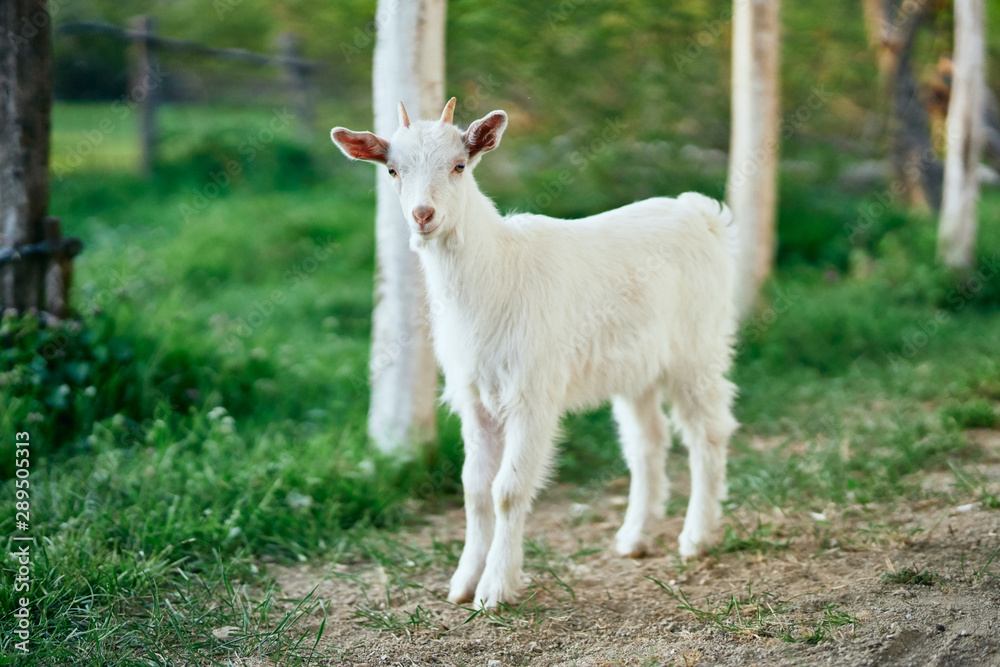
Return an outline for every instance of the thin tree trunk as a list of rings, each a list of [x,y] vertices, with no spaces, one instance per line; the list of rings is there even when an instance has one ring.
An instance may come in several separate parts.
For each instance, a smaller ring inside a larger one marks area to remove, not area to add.
[[[887,125],[891,143],[891,153],[894,178],[902,187],[904,201],[910,205],[937,209],[941,202],[941,166],[932,148],[928,115],[924,102],[918,94],[918,82],[913,70],[912,55],[916,34],[931,9],[931,0],[863,0],[864,12],[870,44],[875,51],[879,68],[881,92],[888,112]]]
[[[977,225],[976,206],[979,188],[977,173],[985,142],[984,119],[985,77],[985,12],[983,0],[955,0],[955,44],[953,65],[952,92],[948,108],[946,138],[947,143],[942,210],[938,241],[938,253],[943,262],[950,267],[958,269],[967,268],[973,263]]]
[[[48,167],[52,93],[51,22],[44,0],[3,0],[0,4],[0,40],[4,41],[0,53],[0,249],[41,242],[44,237],[43,221],[47,213],[49,184]],[[0,309],[13,308],[19,311],[40,308],[42,304],[43,278],[46,262],[44,257],[33,256],[0,265]]]
[[[382,451],[395,451],[434,439],[438,372],[430,340],[425,287],[416,256],[409,248],[409,234],[396,194],[384,169],[377,170],[376,249],[377,260],[371,365],[371,396],[368,427],[370,436]],[[444,105],[444,36],[445,0],[380,0],[378,7],[378,27],[374,60],[374,91],[375,133],[386,138],[392,135],[398,124],[397,104],[401,101],[406,105],[411,118],[436,118]]]
[[[746,316],[752,308],[760,287],[772,270],[775,247],[775,228],[777,185],[779,97],[779,0],[734,0],[732,66],[732,115],[729,169],[726,198],[733,212],[739,235],[738,280],[736,303],[741,317]]]

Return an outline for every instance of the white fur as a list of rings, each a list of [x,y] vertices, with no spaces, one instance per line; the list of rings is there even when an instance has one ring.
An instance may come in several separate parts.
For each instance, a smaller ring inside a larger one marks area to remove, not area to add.
[[[665,461],[670,426],[660,406],[665,399],[673,405],[672,418],[690,452],[692,494],[679,546],[682,557],[695,556],[712,538],[721,517],[728,439],[737,425],[729,410],[736,388],[724,378],[730,365],[734,318],[733,226],[728,208],[698,193],[685,193],[676,199],[654,198],[572,222],[529,213],[503,216],[479,190],[471,174],[481,155],[475,123],[465,135],[449,123],[420,121],[398,130],[388,142],[387,165],[397,171],[394,181],[427,282],[435,350],[447,381],[443,398],[461,417],[466,459],[462,474],[467,516],[466,545],[451,583],[449,599],[494,605],[515,600],[522,586],[522,541],[526,515],[550,468],[561,415],[611,399],[632,481],[626,518],[616,538],[619,553],[636,557],[648,551],[653,520],[662,516],[667,495]],[[423,235],[410,213],[419,206],[435,208],[433,232]],[[507,122],[502,112],[493,112],[477,124],[492,118],[494,148]],[[465,163],[464,174],[452,169]]]

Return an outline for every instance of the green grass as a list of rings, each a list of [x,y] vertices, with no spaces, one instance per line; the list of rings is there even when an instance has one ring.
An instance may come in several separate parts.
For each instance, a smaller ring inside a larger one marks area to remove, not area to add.
[[[156,654],[225,660],[236,654],[305,659],[316,636],[300,633],[302,615],[323,613],[315,599],[276,604],[269,562],[364,559],[453,567],[460,545],[442,543],[425,553],[383,540],[381,530],[412,520],[414,500],[429,508],[458,501],[461,446],[456,419],[441,413],[439,442],[409,463],[379,458],[366,443],[367,365],[373,270],[371,171],[339,160],[332,148],[308,149],[288,126],[251,159],[239,149],[270,120],[270,112],[167,110],[157,179],[147,182],[134,174],[134,119],[123,120],[78,168],[53,181],[51,211],[87,244],[76,265],[73,300],[82,322],[54,329],[7,317],[0,326],[0,433],[32,432],[32,533],[38,538],[33,585],[34,661],[16,664],[114,665],[164,664]],[[797,184],[825,203],[812,211],[799,196],[782,197],[781,229],[815,223],[827,235],[783,232],[781,267],[741,337],[734,377],[741,390],[736,412],[744,427],[734,440],[729,475],[732,508],[819,509],[829,502],[863,504],[923,497],[918,475],[929,470],[956,470],[955,501],[996,501],[962,467],[982,455],[964,437],[964,428],[995,426],[1000,372],[999,279],[956,293],[956,279],[933,267],[933,229],[924,218],[896,212],[854,248],[837,236],[856,219],[857,201],[816,181]],[[665,194],[717,185],[717,176],[651,170],[654,159],[617,148],[599,154],[546,213],[575,214],[620,203],[646,189]],[[559,476],[596,495],[625,473],[607,409],[566,418]],[[106,107],[56,105],[53,156],[65,155],[110,112]],[[732,528],[718,552],[780,550],[787,542],[765,525]],[[574,592],[549,564],[545,544],[533,544],[527,555],[547,591],[570,601]],[[1000,195],[984,194],[981,250],[986,260],[1000,248]],[[502,207],[528,206],[542,186],[504,180],[498,168],[496,194]],[[829,637],[842,619],[832,612],[788,636]],[[382,618],[372,606],[368,620],[401,632],[427,623],[425,616]],[[496,618],[530,625],[548,613],[528,603]],[[0,590],[0,618],[9,625],[15,601],[9,586]],[[208,187],[231,159],[241,170],[225,187]],[[0,471],[9,478],[12,442],[0,444]],[[506,144],[511,160],[527,150],[532,137]],[[210,630],[228,625],[240,630],[222,640]],[[12,637],[3,633],[0,652],[12,656]],[[13,535],[13,517],[0,517],[4,535]],[[759,596],[739,600],[737,606],[764,605]],[[14,563],[3,561],[3,577],[12,577]]]
[[[925,568],[919,572],[910,568],[904,568],[892,573],[886,573],[881,576],[881,580],[886,583],[905,585],[912,585],[933,586],[941,582],[941,577],[936,573]]]
[[[699,622],[717,627],[725,632],[744,637],[777,638],[787,642],[803,642],[809,644],[816,644],[843,636],[852,637],[859,620],[847,613],[837,610],[835,605],[829,603],[818,617],[801,620],[803,614],[798,608],[795,600],[783,600],[775,594],[754,592],[753,583],[748,581],[746,595],[731,595],[727,598],[713,601],[707,596],[703,603],[693,601],[679,588],[675,588],[652,577],[646,576],[678,604],[677,609],[691,614]]]

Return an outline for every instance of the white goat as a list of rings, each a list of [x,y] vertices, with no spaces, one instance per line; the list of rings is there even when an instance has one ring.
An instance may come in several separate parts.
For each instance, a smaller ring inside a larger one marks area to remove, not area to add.
[[[665,467],[670,426],[660,404],[667,398],[672,404],[672,416],[690,453],[691,497],[679,545],[680,555],[690,557],[711,540],[721,518],[728,439],[737,425],[729,410],[736,389],[725,377],[732,355],[734,268],[731,215],[727,207],[697,193],[685,193],[676,199],[654,198],[579,220],[567,221],[536,214],[502,215],[477,186],[471,172],[484,153],[497,147],[508,122],[505,112],[496,110],[471,124],[464,134],[453,125],[454,97],[437,121],[409,121],[400,103],[400,126],[390,140],[337,127],[330,132],[334,142],[349,158],[385,164],[401,200],[413,248],[418,253],[428,287],[435,352],[447,379],[443,399],[460,415],[466,456],[462,473],[467,519],[465,547],[450,586],[449,600],[494,606],[515,600],[522,586],[523,532],[532,501],[549,472],[562,413],[611,400],[631,478],[628,509],[615,541],[618,553],[636,558],[648,551],[651,522],[663,514],[668,489]]]

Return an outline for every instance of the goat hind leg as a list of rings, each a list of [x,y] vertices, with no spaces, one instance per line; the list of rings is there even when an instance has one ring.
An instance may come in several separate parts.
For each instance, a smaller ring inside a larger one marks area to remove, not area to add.
[[[676,384],[672,394],[674,406],[673,420],[680,428],[683,440],[689,451],[691,478],[691,494],[683,530],[679,538],[679,551],[683,558],[695,557],[713,539],[722,515],[722,502],[726,497],[726,463],[729,438],[738,425],[731,413],[730,406],[736,388],[720,374],[686,386]]]
[[[651,522],[663,516],[668,493],[668,482],[665,469],[666,451],[669,435],[669,424],[662,410],[659,389],[651,388],[635,400],[616,396],[613,401],[613,413],[618,425],[623,454],[629,468],[631,477],[628,507],[623,524],[616,536],[616,551],[623,556],[638,557],[647,554],[650,545],[648,533]]]

